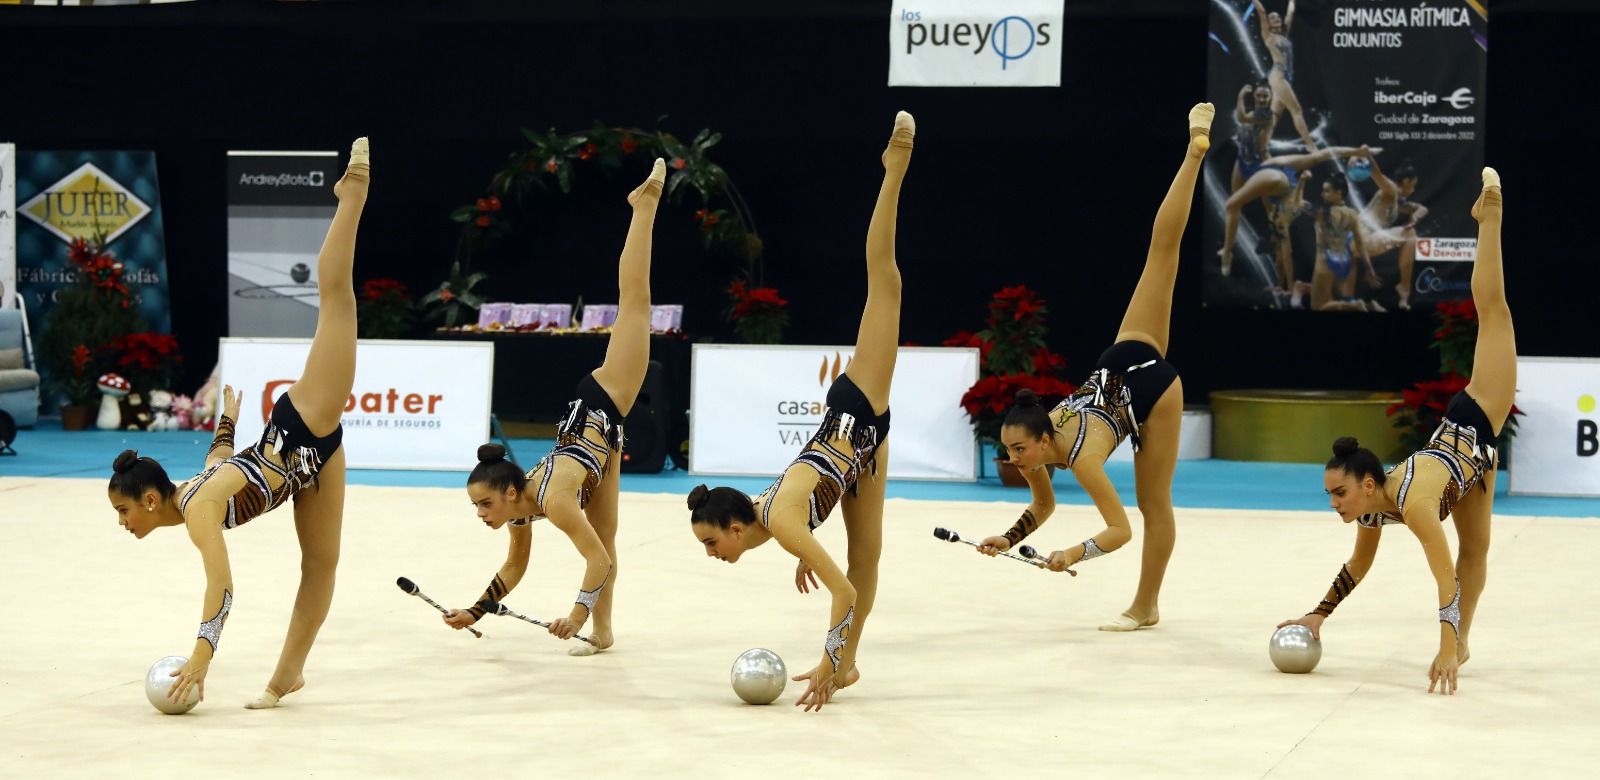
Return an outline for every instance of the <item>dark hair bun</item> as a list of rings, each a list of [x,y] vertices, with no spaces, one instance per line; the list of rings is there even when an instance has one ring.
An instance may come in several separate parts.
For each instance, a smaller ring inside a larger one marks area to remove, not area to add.
[[[1337,457],[1346,458],[1354,454],[1360,447],[1358,440],[1354,437],[1345,436],[1338,439],[1332,444],[1332,450]]]
[[[701,484],[692,489],[687,498],[687,506],[692,511],[697,510],[704,506],[709,499],[710,493],[709,489],[705,484]]]
[[[505,447],[499,444],[489,443],[480,446],[477,451],[477,457],[480,462],[492,462],[504,460],[506,457],[506,451]]]
[[[128,449],[119,454],[115,459],[113,465],[114,472],[120,473],[128,471],[138,462],[139,458],[136,450]]]
[[[1017,391],[1014,397],[1014,405],[1021,407],[1034,407],[1040,405],[1040,399],[1037,393],[1031,389],[1024,388]]]

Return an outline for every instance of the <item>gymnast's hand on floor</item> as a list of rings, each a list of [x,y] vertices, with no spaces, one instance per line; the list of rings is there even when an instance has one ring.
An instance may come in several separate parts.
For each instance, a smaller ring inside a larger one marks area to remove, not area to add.
[[[466,610],[450,610],[443,615],[443,619],[446,624],[451,627],[458,630],[473,625],[477,622],[477,618],[471,613]]]
[[[796,702],[795,706],[804,706],[807,712],[821,709],[839,689],[855,684],[861,677],[858,667],[852,665],[849,671],[844,675],[842,684],[838,681],[837,676],[824,670],[832,668],[832,662],[825,657],[821,663],[808,672],[794,676],[792,680],[798,682],[803,681],[807,682],[807,689]]]
[[[1430,666],[1429,675],[1430,684],[1428,690],[1430,694],[1435,692],[1436,686],[1439,694],[1452,695],[1456,692],[1457,684],[1457,672],[1459,665],[1455,647],[1451,647],[1438,653]]]
[[[1005,536],[991,536],[981,541],[975,548],[980,553],[992,557],[1001,552],[1007,552],[1010,548],[1010,542]]]
[[[553,621],[547,631],[552,635],[563,640],[568,640],[578,633],[586,622],[586,619],[576,620],[568,616]]]
[[[795,577],[795,583],[800,593],[808,593],[812,590],[819,589],[819,583],[814,572],[804,561],[800,561],[797,566]],[[807,583],[809,580],[809,588]]]
[[[1320,628],[1326,618],[1322,615],[1311,613],[1296,619],[1283,621],[1276,628],[1282,628],[1291,625],[1301,625],[1310,628],[1314,638],[1320,640]]]

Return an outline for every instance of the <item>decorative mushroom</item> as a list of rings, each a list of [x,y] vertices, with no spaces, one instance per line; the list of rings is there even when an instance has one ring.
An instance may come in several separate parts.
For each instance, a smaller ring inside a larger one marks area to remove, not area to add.
[[[121,418],[120,399],[128,395],[132,389],[130,382],[118,374],[108,373],[98,378],[97,387],[103,393],[96,425],[101,430],[115,430],[121,428]]]

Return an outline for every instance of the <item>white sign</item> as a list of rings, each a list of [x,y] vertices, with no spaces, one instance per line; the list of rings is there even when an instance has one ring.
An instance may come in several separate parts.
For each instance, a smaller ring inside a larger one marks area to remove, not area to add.
[[[1517,430],[1510,448],[1509,492],[1517,494],[1600,497],[1600,405],[1600,359],[1518,357],[1518,387],[1515,404],[1525,415],[1518,418]]]
[[[851,347],[723,345],[694,344],[692,353],[690,433],[690,473],[701,474],[776,476],[784,471],[807,443],[821,421],[827,392],[834,379],[848,367]],[[899,348],[891,391],[891,422],[888,476],[898,479],[976,480],[976,445],[972,426],[958,401],[978,379],[979,352],[971,348]]]
[[[890,60],[888,86],[982,86],[1015,87],[1060,86],[1063,0],[896,0],[892,3],[889,30]]]
[[[15,184],[14,167],[16,158],[15,145],[7,143],[0,143],[0,308],[9,308],[14,306],[16,288],[15,277]]]
[[[490,401],[494,352],[492,342],[365,340],[358,342],[355,382],[342,419],[347,462],[349,468],[469,470],[476,464],[476,448],[489,440]],[[241,445],[258,440],[274,402],[302,373],[311,341],[304,339],[225,339],[220,340],[221,381],[244,393],[235,441]]]

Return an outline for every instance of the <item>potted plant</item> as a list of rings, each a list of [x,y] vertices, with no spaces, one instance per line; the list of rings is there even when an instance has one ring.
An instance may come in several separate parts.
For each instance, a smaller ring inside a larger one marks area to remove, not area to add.
[[[72,382],[68,377],[76,377],[82,349],[88,350],[92,362],[104,346],[119,336],[144,330],[123,278],[124,269],[96,238],[92,240],[77,239],[69,246],[68,257],[71,266],[71,283],[56,293],[56,305],[46,317],[40,336],[39,362],[49,386],[57,393],[64,392]],[[85,363],[85,372],[91,378],[98,375]]]
[[[102,348],[103,357],[101,363],[127,379],[134,393],[145,394],[155,390],[170,389],[175,373],[182,363],[182,357],[176,336],[151,332],[138,332],[115,337]]]
[[[461,262],[452,263],[449,276],[440,286],[423,297],[421,303],[429,320],[440,320],[445,328],[452,328],[460,324],[472,324],[476,322],[477,312],[486,300],[472,289],[487,277],[483,272],[464,273]]]
[[[60,407],[63,430],[73,431],[86,429],[95,412],[99,394],[94,378],[97,374],[93,369],[93,352],[85,345],[79,344],[72,350],[72,370],[70,377],[57,381],[57,389],[63,400]]]
[[[397,280],[387,278],[369,279],[363,283],[358,306],[358,321],[359,333],[362,338],[383,339],[402,339],[411,333],[415,320],[415,305],[408,295],[405,286]]]
[[[780,297],[776,289],[769,287],[750,287],[742,280],[735,280],[727,290],[731,301],[725,313],[726,318],[733,325],[735,334],[743,343],[760,344],[773,344],[781,341],[783,331],[790,320],[786,308],[788,301]]]
[[[1045,346],[1047,303],[1028,287],[1020,285],[1002,289],[995,294],[988,306],[987,328],[975,334],[961,331],[946,340],[943,345],[977,347],[980,351],[980,378],[964,395],[961,401],[979,440],[994,446],[994,460],[1003,484],[1026,485],[1020,473],[1009,461],[999,434],[1004,418],[1018,390],[1032,389],[1048,408],[1072,393],[1077,387],[1059,378],[1066,361]]]
[[[1386,412],[1395,427],[1401,430],[1401,443],[1409,452],[1422,449],[1443,418],[1445,410],[1451,398],[1466,387],[1472,374],[1478,328],[1477,314],[1473,300],[1437,303],[1434,317],[1439,321],[1431,347],[1440,353],[1440,378],[1416,383],[1410,388],[1402,391],[1402,401],[1389,407]],[[1518,417],[1525,413],[1513,405],[1498,437],[1501,468],[1508,462],[1508,448],[1515,435]]]

